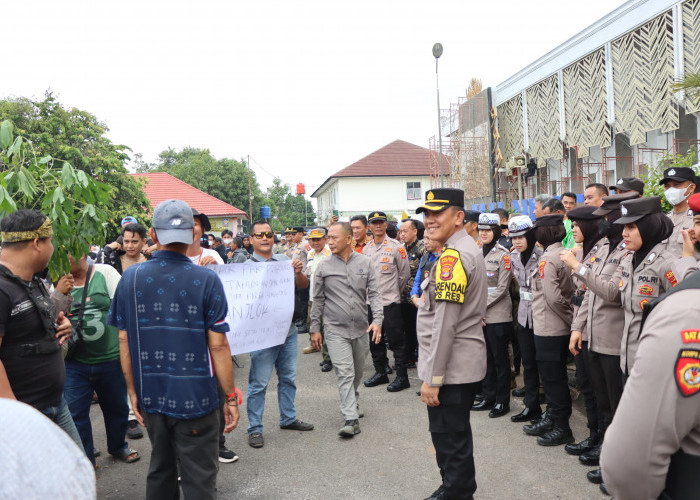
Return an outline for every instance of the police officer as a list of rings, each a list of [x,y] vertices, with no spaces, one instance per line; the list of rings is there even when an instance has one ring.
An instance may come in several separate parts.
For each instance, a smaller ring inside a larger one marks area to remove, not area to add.
[[[683,252],[683,257],[673,264],[673,270],[679,281],[690,275],[700,267],[700,261],[696,259],[696,255],[700,250],[700,193],[691,196],[688,200],[689,207],[693,212],[693,218],[694,224],[693,228],[682,231],[684,241]]]
[[[668,250],[678,257],[682,256],[683,243],[682,230],[687,230],[693,226],[693,214],[688,205],[688,199],[695,191],[697,179],[693,170],[688,167],[674,167],[664,170],[664,176],[658,183],[664,186],[664,195],[669,204],[673,206],[672,210],[667,214],[673,223],[673,232],[668,241]],[[695,257],[700,259],[700,252],[698,252]]]
[[[512,304],[510,294],[510,286],[512,279],[512,271],[509,251],[498,243],[501,232],[500,225],[500,217],[494,213],[482,213],[479,218],[479,238],[482,243],[482,254],[485,259],[486,274],[488,287],[487,310],[483,321],[484,325],[483,329],[487,348],[487,372],[483,384],[483,400],[473,406],[473,410],[478,411],[490,410],[489,417],[494,418],[507,414],[510,410],[510,364],[508,354],[508,342],[512,329]]]
[[[308,263],[308,253],[311,249],[304,237],[305,231],[302,226],[296,226],[288,229],[291,231],[287,233],[287,238],[292,238],[292,242],[284,253],[292,260],[298,260],[302,262],[302,272],[306,274],[306,270]],[[309,294],[309,287],[302,289],[298,288],[294,291],[296,296],[301,305],[300,317],[296,322],[299,333],[303,333],[307,332],[307,325]]]
[[[645,308],[640,340],[635,363],[613,420],[607,432],[601,455],[602,474],[605,481],[605,489],[618,500],[636,499],[684,499],[697,498],[700,490],[700,387],[700,310],[700,273],[696,272],[677,287]]]
[[[513,275],[519,286],[519,300],[517,316],[518,325],[517,336],[522,358],[524,385],[524,409],[521,413],[511,416],[511,422],[524,422],[530,420],[538,419],[542,413],[539,401],[539,393],[540,380],[537,365],[534,339],[532,309],[532,292],[531,287],[543,250],[541,246],[537,245],[532,222],[528,216],[515,216],[509,222],[509,232],[514,249],[511,253],[511,262],[513,269]]]
[[[637,196],[637,197],[641,197],[644,193],[644,182],[640,179],[633,177],[622,177],[617,180],[616,185],[609,186],[609,190],[614,191],[614,194],[618,194],[634,192]]]
[[[368,219],[373,238],[364,248],[362,253],[370,258],[372,263],[379,274],[383,305],[384,318],[382,328],[382,333],[394,355],[397,378],[386,388],[390,392],[395,392],[411,387],[407,374],[407,358],[405,338],[400,306],[401,293],[409,279],[410,273],[409,263],[406,251],[401,243],[388,237],[386,233],[388,222],[386,214],[380,211],[369,213]],[[389,382],[386,370],[388,363],[385,342],[370,343],[370,348],[376,373],[369,379],[364,382],[365,386],[372,387]],[[369,323],[373,323],[371,307],[369,311],[370,318]]]
[[[532,283],[534,332],[536,356],[548,405],[545,417],[535,423],[523,426],[524,432],[529,435],[538,436],[537,443],[543,446],[555,446],[574,442],[574,438],[569,425],[569,420],[572,410],[566,365],[572,316],[572,307],[571,298],[575,289],[569,268],[561,261],[559,256],[566,231],[561,214],[539,216],[534,225],[536,238],[539,244],[544,248],[544,252],[538,263],[538,270]]]
[[[479,211],[471,210],[465,210],[464,228],[468,235],[472,237],[478,245],[480,245],[478,233],[478,227],[479,217],[481,213]]]
[[[426,229],[432,238],[442,246],[442,252],[427,279],[422,282],[423,293],[419,300],[417,325],[419,344],[418,374],[422,381],[421,400],[428,405],[429,428],[436,453],[436,460],[442,476],[442,484],[429,498],[434,499],[471,498],[476,489],[472,436],[469,419],[470,411],[478,385],[486,374],[486,347],[482,329],[482,319],[486,313],[487,290],[485,261],[475,242],[464,230],[464,193],[461,189],[442,188],[427,191],[425,204],[417,209],[417,213],[425,212]]]
[[[407,219],[402,222],[400,229],[401,239],[405,247],[406,253],[408,257],[410,270],[410,277],[402,292],[401,299],[401,312],[405,331],[405,335],[408,363],[408,367],[415,368],[415,362],[417,359],[417,351],[416,320],[417,310],[412,302],[411,295],[411,291],[418,272],[421,260],[427,252],[425,245],[421,238],[421,234],[424,230],[423,223],[419,221],[411,219]]]

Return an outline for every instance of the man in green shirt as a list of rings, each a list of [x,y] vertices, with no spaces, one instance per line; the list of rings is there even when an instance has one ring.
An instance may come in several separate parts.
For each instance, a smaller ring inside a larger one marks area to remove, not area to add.
[[[125,440],[129,410],[126,398],[126,387],[120,363],[118,333],[116,328],[106,324],[106,319],[120,276],[114,268],[105,264],[94,264],[89,266],[85,256],[76,261],[70,256],[71,270],[74,286],[69,292],[73,299],[70,312],[74,328],[78,324],[82,308],[82,326],[80,330],[83,341],[74,353],[66,361],[66,373],[65,396],[86,453],[91,462],[95,465],[93,438],[89,414],[93,391],[97,394],[104,419],[109,454],[127,463],[134,462],[140,458],[138,452],[130,448]],[[86,282],[88,287],[83,305],[84,289]]]
[[[566,210],[564,204],[558,199],[552,198],[543,205],[543,211],[545,215],[560,214],[564,216],[564,224],[566,231],[566,235],[562,242],[563,248],[570,249],[575,246],[572,230],[572,223],[566,216]]]

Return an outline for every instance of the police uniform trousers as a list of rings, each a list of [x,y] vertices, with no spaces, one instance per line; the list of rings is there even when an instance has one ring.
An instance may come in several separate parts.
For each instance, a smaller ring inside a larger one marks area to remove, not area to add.
[[[546,397],[548,417],[553,421],[556,427],[563,428],[569,428],[568,422],[572,412],[572,404],[568,384],[568,379],[566,363],[569,350],[569,335],[557,336],[539,336],[534,334],[536,353],[536,358]]]
[[[512,327],[512,322],[502,322],[486,324],[483,328],[487,351],[487,370],[485,378],[483,382],[483,391],[484,399],[488,401],[494,401],[501,404],[509,405],[510,399],[510,383],[511,379],[510,362],[508,351],[508,344],[511,337]]]
[[[398,375],[406,375],[406,356],[404,335],[400,304],[398,303],[393,303],[383,307],[384,318],[382,326],[382,340],[377,344],[371,341],[372,332],[369,333],[370,339],[370,349],[372,356],[374,368],[377,373],[384,373],[385,368],[388,364],[386,349],[387,343],[389,348],[393,352]],[[370,307],[368,307],[368,318],[370,325],[372,322],[372,312]]]
[[[600,426],[599,417],[595,393],[591,381],[591,369],[589,360],[588,341],[582,341],[582,346],[579,352],[574,358],[576,369],[576,378],[579,390],[583,393],[588,427],[591,431],[598,431]]]
[[[305,288],[299,288],[295,289],[296,300],[300,301],[301,307],[300,316],[295,322],[297,326],[299,333],[305,333],[307,330],[307,318],[309,313],[309,309],[308,307],[310,298],[309,291],[309,287]]]
[[[473,443],[470,422],[470,411],[479,383],[466,384],[445,385],[440,388],[438,396],[441,405],[434,407],[428,407],[429,430],[436,453],[436,459],[442,478],[446,499],[470,499],[476,490],[475,470],[473,454]]]
[[[610,355],[589,351],[588,355],[590,367],[590,378],[595,393],[599,417],[599,433],[604,434],[613,417],[622,394],[623,385],[622,382],[622,373],[620,369],[620,356]]]
[[[418,346],[416,326],[417,314],[417,308],[411,303],[402,302],[400,305],[404,328],[404,332],[405,346],[407,359],[416,362],[418,357]]]
[[[524,403],[525,407],[537,413],[541,411],[539,400],[539,393],[540,377],[536,357],[536,353],[533,328],[528,328],[518,324],[517,335],[522,358],[523,374],[525,392]]]

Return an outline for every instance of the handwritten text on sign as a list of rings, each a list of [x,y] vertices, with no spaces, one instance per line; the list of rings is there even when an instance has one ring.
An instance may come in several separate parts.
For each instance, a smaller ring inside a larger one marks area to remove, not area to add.
[[[228,304],[227,321],[231,329],[227,334],[232,354],[241,354],[282,344],[288,334],[294,309],[294,275],[290,260],[279,262],[249,262],[237,264],[220,265],[210,267],[219,275],[224,288]]]

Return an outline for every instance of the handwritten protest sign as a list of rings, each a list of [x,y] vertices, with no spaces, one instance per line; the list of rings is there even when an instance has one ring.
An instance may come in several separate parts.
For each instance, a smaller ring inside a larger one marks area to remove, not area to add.
[[[211,266],[221,279],[228,303],[227,321],[231,329],[227,334],[232,354],[241,354],[282,344],[288,333],[294,309],[294,277],[291,261],[257,262]]]

